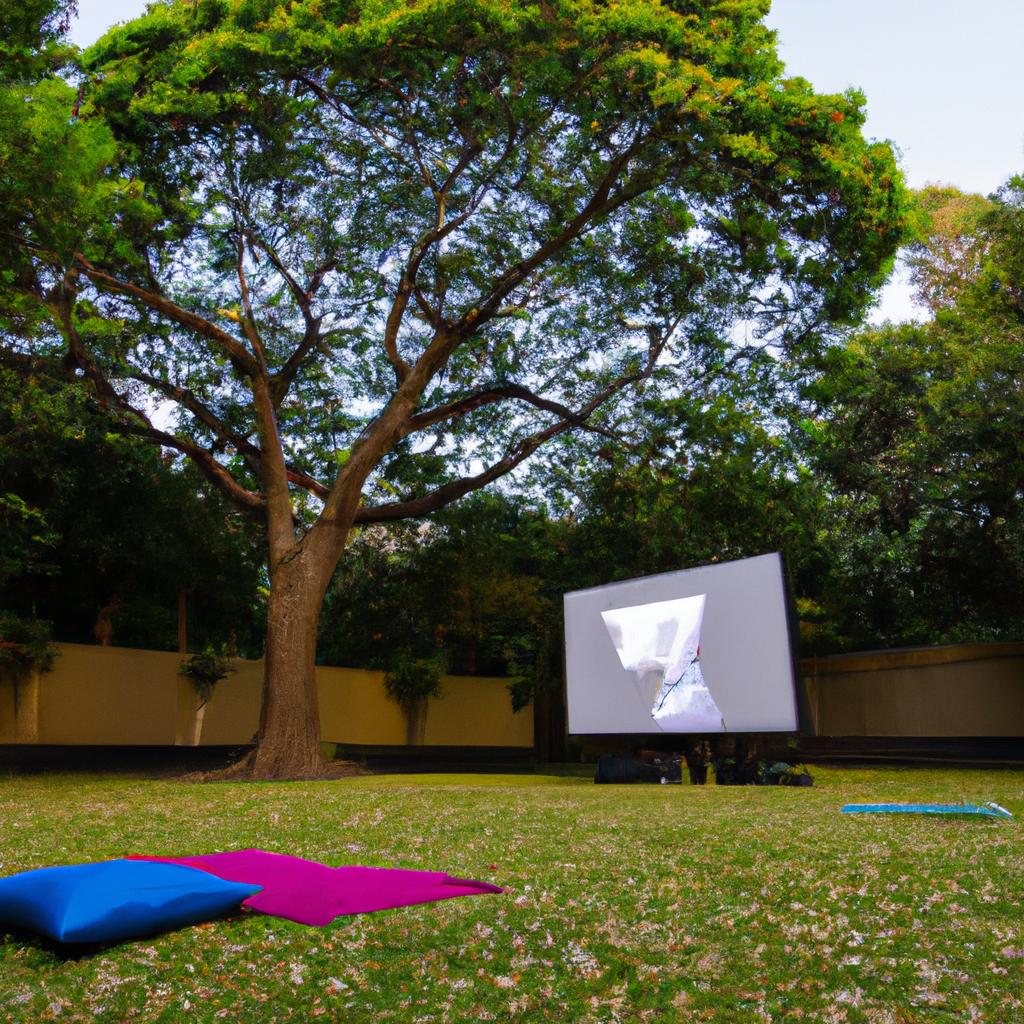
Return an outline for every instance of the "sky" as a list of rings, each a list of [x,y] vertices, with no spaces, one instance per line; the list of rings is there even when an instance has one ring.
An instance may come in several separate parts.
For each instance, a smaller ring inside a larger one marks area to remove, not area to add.
[[[819,92],[837,92],[853,86],[865,92],[867,118],[864,131],[869,138],[892,141],[901,155],[900,163],[912,189],[937,182],[988,195],[1014,174],[1024,171],[1024,0],[807,0],[774,0],[767,22],[777,33],[778,49],[789,74],[808,78]],[[872,321],[920,319],[924,312],[914,306],[906,276],[899,271],[884,291]]]
[[[853,86],[867,94],[866,136],[895,143],[911,188],[937,181],[988,195],[1014,173],[1024,173],[1024,0],[853,0],[775,0],[767,23],[777,31],[779,51],[789,74],[808,78],[819,92],[837,92]],[[144,12],[145,0],[79,0],[79,17],[71,30],[73,40],[85,47],[112,25]],[[906,319],[917,316],[906,281],[899,274],[885,291],[874,319]]]

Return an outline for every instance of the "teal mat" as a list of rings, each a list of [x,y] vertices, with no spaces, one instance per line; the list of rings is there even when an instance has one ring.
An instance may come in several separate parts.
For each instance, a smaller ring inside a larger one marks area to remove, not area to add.
[[[866,804],[848,804],[842,807],[842,813],[850,814],[859,813],[892,813],[938,815],[976,815],[1000,818],[1012,818],[1013,816],[1009,811],[997,804],[990,802],[983,805],[961,804],[906,804],[888,803]]]

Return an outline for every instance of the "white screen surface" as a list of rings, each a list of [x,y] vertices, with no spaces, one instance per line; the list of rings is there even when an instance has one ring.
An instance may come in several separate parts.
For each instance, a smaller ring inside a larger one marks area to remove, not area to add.
[[[625,581],[565,595],[566,654],[569,727],[570,734],[638,734],[797,731],[798,717],[782,567],[779,554],[768,555]]]

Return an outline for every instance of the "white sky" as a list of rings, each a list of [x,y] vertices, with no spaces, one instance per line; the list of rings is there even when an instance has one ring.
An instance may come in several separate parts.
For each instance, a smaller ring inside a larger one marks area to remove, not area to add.
[[[839,92],[852,85],[866,93],[867,136],[892,141],[901,154],[901,164],[913,189],[938,181],[988,195],[1024,166],[1024,0],[799,0],[774,0],[768,24],[777,31],[779,52],[790,74],[805,77],[821,92]],[[898,274],[885,290],[873,320],[917,318],[921,315],[912,302],[908,284]]]
[[[807,77],[819,92],[835,92],[855,85],[867,94],[867,135],[894,142],[902,154],[902,164],[912,188],[937,181],[987,194],[999,187],[1012,174],[1024,171],[1024,2],[1018,0],[845,0],[774,0],[768,23],[778,34],[779,52],[790,74]]]
[[[790,74],[808,78],[820,92],[836,92],[855,85],[867,96],[867,135],[895,143],[910,185],[916,189],[929,182],[949,183],[970,191],[991,193],[1013,173],[1024,172],[1024,0],[852,0],[775,0],[767,23],[778,32],[779,50]],[[146,7],[144,0],[79,0],[80,13],[71,36],[81,46],[89,45],[111,25],[140,14]],[[906,284],[896,279],[884,293],[878,316],[902,319],[915,315]]]

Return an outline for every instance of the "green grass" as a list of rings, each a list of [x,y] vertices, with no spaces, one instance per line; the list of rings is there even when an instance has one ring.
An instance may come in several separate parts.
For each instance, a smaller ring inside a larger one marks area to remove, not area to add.
[[[0,1021],[559,1021],[869,1022],[883,1024],[981,1021],[1002,1024],[1024,1022],[1024,772],[881,768],[815,770],[816,788],[600,787],[566,776],[393,776],[298,784],[202,785],[124,777],[69,775],[10,777],[0,780],[0,874],[140,852],[175,855],[251,846],[325,861],[433,869],[499,882],[507,892],[348,918],[318,930],[253,913],[65,959],[40,942],[0,934]],[[839,807],[850,800],[958,801],[994,799],[1018,815],[1014,821],[841,816]]]

